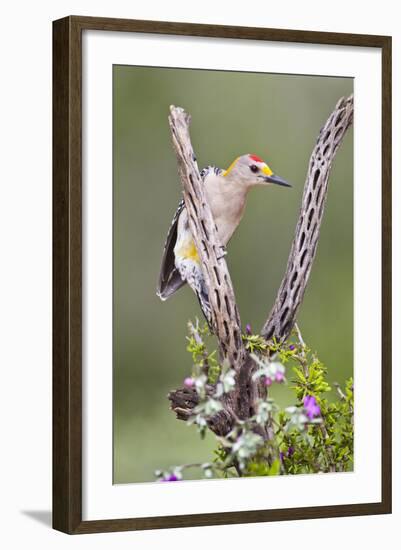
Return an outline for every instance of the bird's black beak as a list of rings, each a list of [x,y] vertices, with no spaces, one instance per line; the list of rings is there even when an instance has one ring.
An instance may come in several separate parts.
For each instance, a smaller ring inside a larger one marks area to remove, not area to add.
[[[287,187],[292,187],[292,185],[282,178],[274,174],[273,174],[269,176],[263,176],[264,181],[275,184]]]

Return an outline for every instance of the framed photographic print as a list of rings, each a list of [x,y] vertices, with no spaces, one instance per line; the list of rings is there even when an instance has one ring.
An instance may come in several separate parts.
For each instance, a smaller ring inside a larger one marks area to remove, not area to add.
[[[54,199],[53,526],[69,534],[390,513],[391,503],[391,37],[83,17],[73,16],[53,22],[53,167]]]

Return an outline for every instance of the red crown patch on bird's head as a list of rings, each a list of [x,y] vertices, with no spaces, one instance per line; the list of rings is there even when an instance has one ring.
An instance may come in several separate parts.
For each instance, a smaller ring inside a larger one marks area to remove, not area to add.
[[[260,163],[264,163],[263,159],[262,159],[256,155],[251,154],[249,155],[250,159],[251,159],[256,162]]]

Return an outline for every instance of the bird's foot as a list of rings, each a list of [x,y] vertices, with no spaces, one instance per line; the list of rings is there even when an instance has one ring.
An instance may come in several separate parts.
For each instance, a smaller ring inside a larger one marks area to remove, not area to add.
[[[221,252],[220,255],[217,256],[217,260],[219,260],[226,256],[227,254],[227,250],[225,246],[224,245],[220,245],[220,247],[219,247]]]

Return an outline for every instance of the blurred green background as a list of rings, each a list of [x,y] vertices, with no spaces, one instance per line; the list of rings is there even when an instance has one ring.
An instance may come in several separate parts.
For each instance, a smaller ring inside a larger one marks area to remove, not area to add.
[[[297,219],[309,157],[320,129],[339,98],[353,92],[353,79],[343,78],[123,66],[113,66],[114,199],[114,362],[113,383],[114,405],[114,483],[153,481],[153,470],[187,462],[209,461],[215,444],[212,436],[202,442],[194,429],[177,420],[169,408],[167,393],[182,384],[184,377],[191,373],[191,358],[185,350],[186,322],[200,315],[196,298],[186,286],[166,302],[160,302],[155,293],[165,237],[181,194],[175,156],[171,143],[167,118],[170,103],[184,107],[192,116],[191,135],[200,168],[210,164],[225,168],[239,155],[251,152],[262,157],[276,173],[294,184],[292,189],[275,186],[253,190],[249,195],[245,216],[228,247],[227,258],[244,327],[249,321],[255,332],[259,331],[272,305],[284,271]],[[330,381],[342,382],[353,373],[353,137],[349,130],[335,160],[317,256],[298,320],[305,340],[317,352],[328,368]],[[283,406],[291,402],[290,388],[274,387],[273,395]]]

